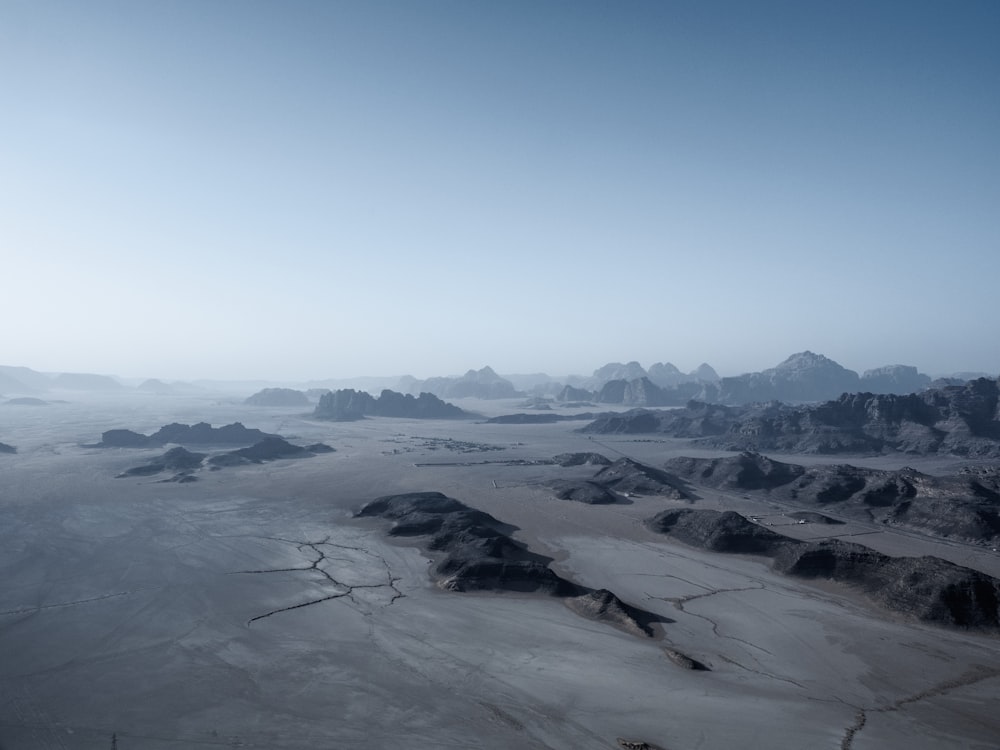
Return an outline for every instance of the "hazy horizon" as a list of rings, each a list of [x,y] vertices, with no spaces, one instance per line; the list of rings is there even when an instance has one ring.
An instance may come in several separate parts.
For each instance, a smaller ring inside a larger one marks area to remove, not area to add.
[[[488,363],[453,371],[438,370],[418,373],[414,371],[394,372],[368,372],[343,376],[311,376],[273,378],[257,376],[251,373],[241,377],[213,377],[196,374],[186,377],[173,377],[155,373],[125,374],[104,369],[90,370],[41,370],[22,363],[0,363],[0,367],[26,367],[46,375],[73,374],[92,374],[111,377],[126,383],[148,380],[159,380],[167,382],[229,382],[289,384],[305,385],[311,382],[376,380],[411,377],[421,380],[438,377],[460,377],[471,371],[490,367],[501,377],[524,377],[534,375],[545,375],[557,381],[569,377],[591,377],[595,371],[617,360],[608,360],[587,369],[576,371],[546,371],[538,369],[519,371],[497,369]],[[979,371],[958,367],[940,371],[927,371],[917,367],[918,371],[932,377],[944,377],[962,373],[982,373],[990,377],[1000,377],[1000,372]],[[735,371],[724,371],[712,366],[720,377],[734,377],[773,368],[781,362],[777,362],[753,370],[745,368]],[[698,366],[686,367],[667,360],[645,361],[627,359],[616,361],[622,365],[635,360],[645,369],[659,362],[674,364],[683,373],[692,373]],[[866,371],[893,365],[908,365],[913,363],[886,363],[862,367],[853,367],[834,360],[838,364],[861,375]]]
[[[898,362],[931,374],[966,371],[1000,372],[995,297],[1000,270],[1000,44],[1000,3],[582,2],[242,2],[14,2],[0,5],[0,77],[7,105],[0,126],[0,360],[42,371],[111,373],[126,378],[299,381],[411,374],[421,378],[492,366],[499,373],[588,374],[607,361],[672,362],[686,372],[706,361],[725,376],[766,369],[807,348],[858,372]]]

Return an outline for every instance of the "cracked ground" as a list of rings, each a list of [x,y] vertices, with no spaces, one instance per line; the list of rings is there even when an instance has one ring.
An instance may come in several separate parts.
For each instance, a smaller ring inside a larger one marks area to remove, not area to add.
[[[120,750],[254,747],[281,750],[329,748],[609,749],[621,738],[661,747],[865,750],[995,747],[1000,730],[992,700],[1000,683],[1000,652],[995,638],[923,626],[883,616],[845,592],[790,581],[753,558],[719,556],[666,542],[646,532],[641,522],[670,501],[636,496],[631,505],[585,506],[554,499],[545,482],[575,471],[539,462],[560,453],[596,447],[564,425],[529,427],[371,420],[347,425],[314,424],[281,412],[255,426],[337,446],[335,454],[211,474],[187,485],[113,479],[145,456],[141,451],[100,452],[82,447],[109,425],[104,407],[87,412],[55,443],[47,426],[25,427],[15,461],[0,466],[0,748],[55,750]],[[436,489],[519,527],[515,538],[554,558],[558,573],[669,618],[662,640],[640,639],[575,614],[558,600],[549,597],[443,592],[432,582],[430,561],[411,540],[386,538],[384,524],[352,518],[359,505],[382,494]],[[439,454],[428,446],[449,441],[506,446],[489,464],[423,466]],[[654,463],[663,459],[664,443],[603,440],[599,449]],[[178,419],[249,420],[236,406],[216,406],[211,414],[199,402]],[[708,672],[682,669],[664,654],[666,646],[710,666]],[[147,431],[166,421],[158,412],[147,421]],[[385,454],[388,437],[400,452]]]

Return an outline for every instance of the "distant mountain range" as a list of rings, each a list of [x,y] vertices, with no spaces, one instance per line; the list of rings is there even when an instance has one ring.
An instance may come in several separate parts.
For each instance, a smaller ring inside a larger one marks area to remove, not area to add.
[[[978,457],[1000,457],[1000,379],[981,378],[964,384],[933,387],[916,394],[843,393],[839,398],[815,404],[793,406],[775,401],[736,406],[691,401],[683,408],[664,410],[636,409],[628,412],[604,414],[581,430],[597,434],[629,434],[660,433],[682,438],[693,438],[705,445],[735,451],[778,451],[786,453],[881,453],[895,451],[923,455],[940,453]]]
[[[502,376],[489,366],[468,370],[464,375],[418,379],[411,376],[377,377],[285,383],[279,385],[299,388],[314,398],[323,392],[353,388],[375,395],[386,389],[415,396],[425,392],[442,399],[499,399],[532,396],[558,402],[590,402],[636,406],[682,406],[691,400],[730,405],[772,401],[804,403],[835,399],[844,393],[905,394],[919,392],[933,385],[960,385],[985,373],[961,373],[936,381],[909,365],[888,365],[866,371],[861,375],[820,354],[804,351],[792,355],[771,369],[722,378],[707,362],[687,374],[670,362],[656,362],[647,369],[635,361],[607,363],[586,377],[571,375],[556,379],[542,373]],[[35,395],[52,391],[110,394],[136,392],[154,396],[252,392],[275,387],[276,383],[258,380],[170,382],[155,379],[126,381],[107,375],[84,373],[42,373],[26,367],[0,366],[0,394],[10,397]]]
[[[656,382],[651,375],[657,366],[651,367],[649,373],[641,375],[637,362],[623,367],[604,366],[595,372],[595,379],[598,374],[633,375],[637,377],[618,377],[604,382],[598,390],[589,393],[590,399],[599,403],[620,404],[636,406],[682,406],[690,400],[733,405],[772,401],[803,403],[834,399],[845,393],[861,392],[906,394],[917,392],[931,385],[932,379],[911,366],[890,365],[867,371],[861,376],[822,355],[806,351],[792,355],[775,367],[759,372],[720,378],[705,364],[698,371],[707,377],[684,379],[667,386],[663,384],[663,365],[655,371],[661,374],[661,382]],[[564,394],[567,400],[585,400],[586,393],[576,390]]]

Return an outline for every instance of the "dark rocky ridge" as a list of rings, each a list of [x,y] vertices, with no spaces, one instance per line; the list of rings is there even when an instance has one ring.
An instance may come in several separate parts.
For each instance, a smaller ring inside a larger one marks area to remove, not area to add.
[[[321,443],[314,444],[303,447],[294,445],[279,437],[275,436],[266,438],[251,446],[210,458],[209,463],[216,466],[231,465],[238,463],[260,463],[282,459],[310,457],[322,453],[334,452],[333,448]],[[228,460],[224,457],[233,457]]]
[[[211,456],[205,463],[208,454],[191,452],[180,446],[172,448],[162,455],[146,464],[128,469],[117,477],[122,478],[145,476],[150,476],[166,471],[181,472],[171,481],[178,481],[181,476],[188,476],[188,481],[192,481],[191,473],[201,468],[206,462],[213,469],[292,458],[304,458],[335,451],[329,446],[319,443],[304,447],[294,445],[277,436],[269,436],[249,447]]]
[[[559,479],[548,482],[558,498],[591,504],[629,503],[628,496],[633,495],[655,495],[688,500],[693,498],[679,478],[662,470],[625,458],[612,462],[599,454],[584,453],[558,455],[555,460],[563,466],[573,466],[587,464],[596,464],[603,467],[589,480]]]
[[[201,467],[203,461],[208,454],[191,452],[179,446],[169,450],[159,457],[154,459],[147,464],[131,468],[117,476],[123,478],[143,476],[151,476],[168,470],[188,473]]]
[[[908,468],[897,471],[869,469],[842,464],[805,467],[776,461],[756,453],[745,452],[740,455],[714,459],[679,458],[666,461],[666,468],[682,478],[708,487],[744,491],[764,491],[770,496],[789,503],[823,508],[848,517],[907,528],[935,536],[968,542],[996,544],[1000,541],[1000,469],[968,469],[952,477],[933,477]]]
[[[811,406],[790,406],[776,402],[735,407],[691,401],[683,410],[659,411],[639,409],[619,414],[603,415],[580,431],[601,434],[662,433],[729,450],[767,450],[797,453],[885,453],[895,451],[924,455],[937,453],[981,457],[1000,457],[1000,380],[979,379],[960,386],[947,386],[905,396],[864,393],[843,394],[838,399]]]
[[[604,621],[638,635],[654,636],[653,624],[664,620],[654,615],[621,602],[611,592],[586,588],[559,576],[550,568],[551,558],[533,552],[510,536],[517,528],[438,492],[417,492],[380,497],[364,505],[357,513],[356,517],[377,517],[393,521],[388,533],[398,537],[424,537],[423,548],[439,555],[433,570],[439,586],[450,591],[506,591],[543,593],[564,598],[577,613],[589,618]]]
[[[10,399],[5,402],[5,405],[24,406],[49,406],[50,402],[34,397],[19,397]]]
[[[1000,629],[1000,581],[984,574],[934,557],[892,558],[857,544],[834,540],[811,542],[797,541],[756,525],[736,513],[707,510],[671,509],[658,514],[646,523],[653,531],[669,535],[689,545],[720,552],[751,554],[772,558],[774,570],[789,575],[804,578],[823,578],[851,586],[884,608],[930,623],[993,631]]]
[[[266,438],[278,436],[265,433],[255,428],[246,428],[242,423],[238,422],[216,428],[203,422],[192,425],[173,423],[163,426],[155,433],[149,436],[125,429],[115,429],[104,432],[98,447],[160,447],[169,443],[205,445],[248,445]]]
[[[553,480],[549,484],[559,499],[580,502],[587,504],[613,504],[622,502],[622,498],[598,482],[586,480]]]
[[[307,406],[311,403],[307,395],[302,391],[286,388],[265,388],[245,399],[244,403],[248,405],[268,407],[282,407]]]
[[[10,445],[5,443],[0,442],[0,453],[11,454],[15,454],[17,451],[16,447]]]
[[[352,389],[342,389],[324,394],[313,412],[314,418],[337,421],[352,421],[371,416],[431,419],[464,418],[470,416],[457,406],[447,403],[430,393],[422,393],[417,397],[385,389],[377,399],[366,392]]]
[[[593,478],[594,482],[617,492],[647,495],[660,495],[675,499],[692,499],[681,480],[665,471],[640,463],[629,458],[621,458],[598,471]]]

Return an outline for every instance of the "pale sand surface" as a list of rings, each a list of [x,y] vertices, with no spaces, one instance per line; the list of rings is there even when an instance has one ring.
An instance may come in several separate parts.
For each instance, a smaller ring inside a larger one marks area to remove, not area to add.
[[[614,459],[623,454],[657,465],[673,455],[700,455],[674,439],[595,441],[572,431],[583,424],[511,425],[379,419],[347,424],[316,423],[297,410],[255,409],[232,400],[131,397],[0,413],[0,440],[19,446],[19,454],[0,459],[0,748],[109,748],[115,732],[120,750],[211,747],[304,748],[613,748],[617,737],[646,740],[667,748],[991,748],[1000,746],[1000,719],[994,705],[1000,682],[1000,639],[915,624],[874,609],[839,586],[811,586],[776,575],[754,558],[710,554],[671,543],[645,529],[640,521],[677,502],[644,496],[627,505],[585,506],[555,499],[543,484],[551,478],[590,477],[594,467],[510,466],[483,461],[547,458],[566,451],[597,450]],[[416,547],[387,540],[381,522],[352,520],[351,512],[379,494],[437,489],[522,528],[515,536],[555,558],[558,572],[666,617],[661,639],[641,639],[577,616],[556,598],[440,592],[430,581],[428,560]],[[323,440],[338,452],[309,459],[201,472],[199,482],[181,485],[113,476],[164,451],[84,448],[108,428],[124,427],[148,433],[171,421],[223,424],[235,420],[306,443]],[[884,531],[851,538],[889,551],[932,550],[968,558],[997,575],[987,552]],[[761,502],[699,490],[698,507],[730,507],[752,514]],[[709,672],[680,670],[662,652],[668,645],[709,665]],[[502,449],[455,452],[441,442],[449,438]],[[484,413],[512,413],[512,404],[477,403]],[[817,533],[811,525],[794,526],[789,533]],[[469,466],[421,466],[417,463],[473,463]],[[777,527],[785,510],[769,508]],[[864,724],[844,743],[863,711]]]

